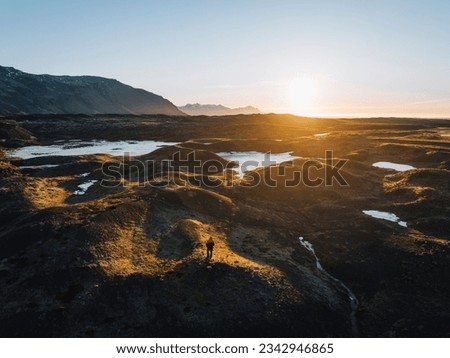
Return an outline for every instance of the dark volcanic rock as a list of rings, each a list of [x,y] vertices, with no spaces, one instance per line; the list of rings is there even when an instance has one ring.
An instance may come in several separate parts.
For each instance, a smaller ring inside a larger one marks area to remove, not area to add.
[[[0,67],[0,114],[65,114],[72,113],[95,114],[101,113],[116,114],[151,114],[184,115],[181,111],[169,101],[162,97],[142,89],[137,89],[122,83],[117,80],[91,76],[63,76],[37,75],[25,73],[10,67]]]
[[[17,147],[32,144],[36,142],[36,137],[33,136],[31,132],[21,127],[16,121],[10,120],[0,120],[0,145],[7,147]]]

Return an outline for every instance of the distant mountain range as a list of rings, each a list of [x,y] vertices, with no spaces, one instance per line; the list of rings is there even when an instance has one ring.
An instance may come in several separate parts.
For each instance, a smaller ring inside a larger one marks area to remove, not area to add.
[[[60,76],[28,74],[11,67],[0,66],[0,114],[111,114],[162,114],[179,116],[184,115],[175,105],[168,100],[160,96],[142,89],[137,89],[113,79],[91,76]]]
[[[232,108],[226,107],[220,104],[219,105],[211,104],[203,104],[196,103],[194,104],[187,104],[184,106],[178,107],[181,111],[187,114],[192,115],[228,115],[247,114],[251,114],[260,113],[259,109],[251,106],[242,107],[236,108]]]

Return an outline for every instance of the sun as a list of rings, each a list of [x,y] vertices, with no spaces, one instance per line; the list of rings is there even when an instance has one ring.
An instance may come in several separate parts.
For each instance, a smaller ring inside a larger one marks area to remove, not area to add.
[[[287,102],[290,110],[297,114],[305,114],[311,111],[316,99],[318,89],[316,80],[310,77],[304,76],[299,76],[289,81],[287,85],[286,94]]]

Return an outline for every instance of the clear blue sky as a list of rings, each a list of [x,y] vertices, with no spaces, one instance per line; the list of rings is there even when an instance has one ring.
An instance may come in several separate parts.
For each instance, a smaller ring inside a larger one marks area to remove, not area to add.
[[[105,76],[162,95],[178,105],[195,102],[206,103],[221,103],[228,106],[254,105],[264,111],[291,112],[303,114],[450,116],[450,0],[329,1],[321,0],[196,1],[92,0],[88,1],[40,0],[0,0],[0,65],[15,67],[27,72],[38,73]]]

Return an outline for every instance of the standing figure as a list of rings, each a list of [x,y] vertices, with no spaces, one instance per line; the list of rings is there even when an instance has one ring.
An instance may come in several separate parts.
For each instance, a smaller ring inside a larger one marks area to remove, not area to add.
[[[208,238],[210,239],[206,242],[207,254],[206,260],[209,261],[212,257],[214,245],[214,242],[212,238]]]

